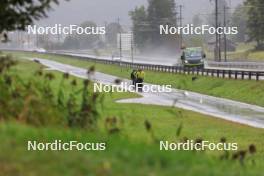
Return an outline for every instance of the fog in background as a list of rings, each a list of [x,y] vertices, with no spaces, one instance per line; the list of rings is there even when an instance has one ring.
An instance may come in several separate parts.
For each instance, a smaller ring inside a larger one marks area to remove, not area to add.
[[[123,25],[130,25],[131,21],[128,12],[132,10],[137,6],[146,5],[148,0],[74,0],[68,1],[60,0],[60,6],[53,5],[53,10],[48,13],[49,17],[35,23],[46,26],[49,25],[60,24],[64,25],[75,24],[79,24],[90,19],[100,25],[104,25],[106,22],[110,22],[117,21],[118,16],[120,19],[120,23]],[[200,13],[202,14],[207,13],[211,13],[214,8],[214,0],[197,0],[176,0],[176,3],[184,5],[183,14],[184,19],[184,23],[191,23],[192,21],[193,15]],[[238,4],[243,2],[243,0],[227,0],[228,4],[233,8]]]

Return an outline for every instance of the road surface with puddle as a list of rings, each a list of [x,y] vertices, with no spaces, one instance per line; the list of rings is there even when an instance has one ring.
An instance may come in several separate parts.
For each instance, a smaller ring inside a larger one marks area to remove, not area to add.
[[[148,104],[166,106],[173,106],[185,109],[220,118],[234,122],[258,128],[264,128],[264,107],[257,106],[221,98],[214,97],[197,93],[181,90],[176,89],[172,89],[172,92],[162,93],[145,92],[141,93],[137,92],[143,97],[139,98],[135,98],[120,100],[116,101],[119,103],[127,103]],[[38,60],[38,62],[50,69],[68,73],[71,75],[81,78],[87,79],[88,77],[86,69],[81,68],[57,62],[49,60],[38,58],[27,58],[33,60]],[[123,86],[131,84],[131,81],[126,79],[122,79],[118,77],[98,72],[95,72],[91,75],[89,75],[89,79],[93,81],[98,83],[102,83],[106,85],[116,85],[115,81],[118,79],[121,80],[121,83],[127,83]],[[145,84],[148,85],[153,85],[151,84]]]

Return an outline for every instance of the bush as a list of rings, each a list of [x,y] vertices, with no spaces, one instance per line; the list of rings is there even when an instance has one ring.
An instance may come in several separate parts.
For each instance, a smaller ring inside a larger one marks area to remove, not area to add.
[[[73,127],[78,127],[88,129],[96,127],[98,112],[96,106],[99,95],[93,93],[88,90],[88,85],[89,81],[85,80],[82,88],[78,90],[76,81],[71,81],[72,89],[68,96],[65,95],[65,89],[64,82],[68,79],[69,75],[64,73],[57,93],[51,86],[51,83],[56,79],[54,74],[48,73],[44,74],[42,70],[38,70],[34,76],[33,74],[31,79],[24,80],[16,73],[10,71],[10,68],[17,63],[12,60],[11,56],[0,56],[0,121],[14,120],[25,123],[37,126],[54,125]],[[81,103],[78,103],[78,96],[81,97]]]

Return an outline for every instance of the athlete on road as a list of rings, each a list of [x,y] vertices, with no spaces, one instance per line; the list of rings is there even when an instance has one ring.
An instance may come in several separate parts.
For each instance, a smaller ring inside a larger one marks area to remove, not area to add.
[[[134,69],[131,73],[130,78],[131,76],[132,85],[136,86],[137,76],[136,77],[137,72],[138,71]]]
[[[136,82],[137,86],[136,86],[140,92],[142,92],[144,77],[145,79],[145,72],[141,69],[139,69],[136,74],[137,81]]]

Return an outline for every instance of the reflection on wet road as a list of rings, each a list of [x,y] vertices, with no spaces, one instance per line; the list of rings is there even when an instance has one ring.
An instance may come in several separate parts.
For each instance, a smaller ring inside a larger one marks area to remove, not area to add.
[[[185,109],[205,114],[235,122],[248,125],[254,127],[260,128],[264,128],[264,107],[257,106],[230,100],[221,98],[218,98],[201,94],[174,89],[169,93],[153,93],[149,92],[139,93],[143,98],[136,98],[121,100],[117,101],[120,103],[134,103],[149,104],[165,106],[174,106]],[[36,58],[40,63],[50,68],[50,69],[57,70],[63,72],[67,72],[72,75],[78,77],[83,78],[87,78],[87,71],[84,69],[65,64],[60,63],[53,61],[42,59]],[[98,82],[108,85],[113,85],[116,79],[120,79],[117,77],[97,72],[93,73],[95,74],[89,76],[89,79]],[[126,82],[130,84],[130,80],[123,79],[122,82]]]

